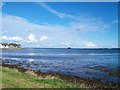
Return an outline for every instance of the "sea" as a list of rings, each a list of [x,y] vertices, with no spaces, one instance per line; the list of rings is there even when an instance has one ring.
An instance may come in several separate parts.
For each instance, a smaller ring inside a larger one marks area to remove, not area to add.
[[[27,69],[34,70],[47,73],[48,72],[52,73],[56,73],[66,75],[73,76],[81,78],[88,78],[92,80],[97,79],[97,80],[101,80],[103,82],[112,82],[116,83],[120,82],[119,80],[120,74],[118,70],[119,70],[119,49],[115,48],[100,48],[96,49],[84,48],[74,48],[70,49],[62,48],[25,48],[27,49],[17,50],[2,50],[1,55],[2,64],[18,65],[18,67],[21,67]]]

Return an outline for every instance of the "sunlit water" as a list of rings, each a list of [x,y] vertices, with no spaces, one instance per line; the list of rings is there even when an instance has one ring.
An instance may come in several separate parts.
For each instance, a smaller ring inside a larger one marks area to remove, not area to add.
[[[118,56],[119,54],[117,49],[66,49],[62,48],[50,49],[43,49],[35,48],[37,49],[33,49],[15,50],[3,50],[1,54],[2,54],[1,61],[2,59],[2,63],[9,64],[15,64],[21,67],[28,69],[37,70],[43,72],[54,72],[62,74],[76,76],[82,78],[87,78],[94,79],[94,78],[102,80],[104,82],[118,82],[119,75],[120,75],[118,71]]]

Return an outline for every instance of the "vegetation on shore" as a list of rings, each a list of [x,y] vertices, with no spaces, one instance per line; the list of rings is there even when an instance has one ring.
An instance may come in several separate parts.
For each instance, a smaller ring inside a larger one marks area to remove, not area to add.
[[[113,89],[119,89],[120,87],[119,88],[119,83],[115,83],[117,84],[110,82],[102,82],[96,79],[91,80],[88,78],[82,78],[84,79],[80,78],[71,76],[63,75],[55,73],[45,73],[38,71],[30,70],[19,67],[15,65],[2,64],[2,88],[77,88],[81,89],[86,88],[92,88],[94,90],[99,89],[103,89],[101,90],[110,88]]]
[[[60,79],[55,77],[51,78],[52,77],[48,78],[50,77],[46,78],[40,78],[30,72],[22,73],[17,71],[17,69],[11,69],[6,67],[2,67],[2,88],[85,88],[84,84],[83,86],[75,83],[67,82],[66,80],[66,82]]]

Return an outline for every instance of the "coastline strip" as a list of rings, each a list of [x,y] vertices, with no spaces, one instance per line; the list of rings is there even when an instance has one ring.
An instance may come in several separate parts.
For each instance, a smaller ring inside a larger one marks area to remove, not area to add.
[[[102,82],[96,79],[92,80],[91,80],[88,78],[80,78],[72,76],[64,75],[56,73],[44,73],[39,71],[31,70],[26,69],[18,67],[19,66],[15,65],[2,64],[3,69],[5,67],[12,69],[16,69],[19,73],[20,72],[24,74],[27,73],[37,76],[40,80],[41,78],[44,79],[53,79],[58,78],[63,81],[66,82],[75,83],[80,85],[80,84],[84,85],[84,87],[96,89],[111,88],[118,89],[119,87],[120,89],[119,84],[109,83]]]

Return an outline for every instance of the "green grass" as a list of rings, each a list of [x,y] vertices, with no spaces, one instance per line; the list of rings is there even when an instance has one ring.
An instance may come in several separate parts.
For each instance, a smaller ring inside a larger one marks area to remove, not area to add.
[[[65,81],[62,80],[58,78],[50,79],[42,79],[44,78],[39,79],[37,76],[28,74],[27,73],[23,73],[19,72],[15,69],[11,69],[3,67],[2,68],[2,87],[5,88],[85,88],[85,86],[81,84],[81,85],[77,83],[72,83]]]

